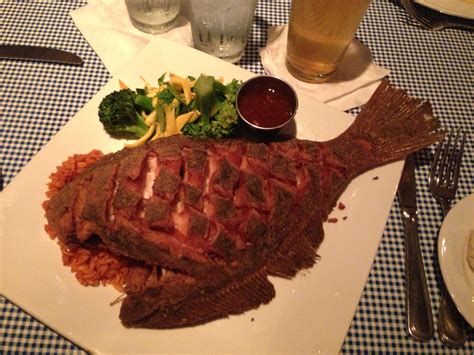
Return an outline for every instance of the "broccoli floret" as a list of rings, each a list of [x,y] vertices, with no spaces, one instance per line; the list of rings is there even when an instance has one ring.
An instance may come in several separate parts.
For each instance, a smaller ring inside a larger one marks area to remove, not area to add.
[[[235,134],[238,124],[238,117],[236,109],[234,105],[228,101],[225,101],[221,106],[217,114],[212,118],[208,124],[202,119],[186,125],[183,129],[184,134],[197,138],[215,138],[219,139],[233,136]]]
[[[113,92],[105,97],[99,105],[99,118],[105,129],[110,135],[118,137],[133,135],[141,137],[147,132],[148,127],[136,110],[135,103],[136,93],[129,89],[121,89],[123,90]]]
[[[211,130],[213,138],[223,138],[232,136],[235,132],[238,122],[238,116],[237,111],[233,103],[225,101],[222,105],[219,111],[211,122]]]
[[[196,121],[185,125],[182,130],[185,135],[190,136],[196,138],[205,138],[209,137],[208,135],[208,131],[209,125],[203,123],[200,119]]]
[[[195,85],[195,89],[197,101],[201,103],[200,107],[202,111],[203,102],[208,105],[206,107],[207,112],[213,112],[208,107],[215,106],[219,110],[212,116],[202,117],[198,120],[183,127],[183,134],[198,138],[224,138],[233,136],[236,132],[238,125],[238,115],[235,106],[235,99],[236,93],[242,82],[235,79],[224,87],[224,85],[212,85],[208,76],[208,85],[203,89],[197,90]],[[225,101],[221,102],[217,96],[216,91],[220,93],[225,93]],[[211,89],[214,87],[220,90]],[[205,100],[202,99],[204,95]]]
[[[235,103],[236,99],[236,94],[242,83],[241,81],[234,79],[229,83],[226,86],[227,91],[225,96],[226,96],[227,101],[232,102],[230,103]]]

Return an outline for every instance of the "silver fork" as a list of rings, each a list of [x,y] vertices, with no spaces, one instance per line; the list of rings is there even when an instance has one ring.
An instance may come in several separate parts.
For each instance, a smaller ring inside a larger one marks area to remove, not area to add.
[[[466,135],[459,130],[451,130],[446,141],[440,142],[435,154],[429,175],[429,187],[434,197],[441,205],[444,218],[449,210],[451,200],[454,199],[458,185],[459,175],[464,147],[466,139]],[[442,286],[441,299],[439,307],[438,326],[438,334],[441,341],[445,344],[452,347],[460,347],[465,343],[467,335],[464,325],[464,320],[456,308],[444,284]]]
[[[414,5],[413,0],[401,0],[401,4],[410,15],[414,18],[425,28],[429,30],[436,31],[441,30],[447,28],[459,28],[474,31],[474,24],[472,21],[458,18],[451,19],[446,15],[441,15],[441,17],[434,16],[429,13],[430,10],[423,11],[419,9]]]

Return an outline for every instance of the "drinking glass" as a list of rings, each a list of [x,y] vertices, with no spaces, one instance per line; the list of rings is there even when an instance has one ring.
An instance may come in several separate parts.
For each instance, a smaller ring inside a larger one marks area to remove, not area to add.
[[[179,0],[124,0],[131,20],[134,26],[144,32],[156,34],[165,32],[174,27],[178,19],[181,4]]]
[[[257,0],[190,0],[190,18],[194,47],[197,49],[230,62],[236,62],[242,57],[254,18],[255,11]]]
[[[325,82],[335,70],[344,52],[352,40],[369,5],[372,0],[293,0],[291,10],[289,23],[286,62],[286,66],[290,73],[298,79],[307,82]]]

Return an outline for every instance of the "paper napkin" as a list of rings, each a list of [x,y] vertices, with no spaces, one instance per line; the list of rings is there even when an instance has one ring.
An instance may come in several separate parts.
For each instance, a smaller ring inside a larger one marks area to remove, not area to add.
[[[116,73],[144,47],[152,40],[158,36],[192,47],[192,36],[189,22],[181,15],[177,27],[163,34],[158,35],[148,34],[136,29],[130,21],[124,0],[88,0],[88,4],[78,9],[71,11],[70,15],[78,28],[113,76]]]

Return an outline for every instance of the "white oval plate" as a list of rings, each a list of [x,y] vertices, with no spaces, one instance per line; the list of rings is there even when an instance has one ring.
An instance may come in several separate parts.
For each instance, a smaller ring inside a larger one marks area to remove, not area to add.
[[[443,278],[447,288],[455,304],[460,312],[469,324],[474,328],[474,273],[470,268],[467,262],[467,251],[470,233],[474,228],[474,193],[463,199],[452,208],[447,215],[440,230],[438,245],[438,254],[440,266]]]
[[[440,12],[451,15],[469,19],[474,19],[474,0],[415,0],[415,2],[419,4]]]

